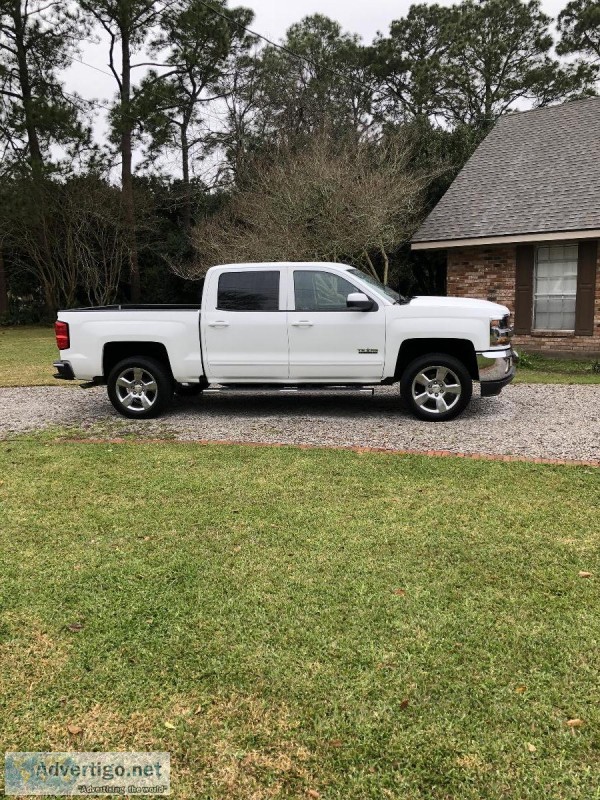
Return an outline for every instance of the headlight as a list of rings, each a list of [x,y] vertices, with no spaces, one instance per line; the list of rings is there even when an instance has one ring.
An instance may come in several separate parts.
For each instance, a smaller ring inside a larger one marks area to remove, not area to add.
[[[510,344],[510,341],[513,334],[513,329],[511,325],[510,313],[501,319],[495,319],[490,321],[490,346],[497,346]]]

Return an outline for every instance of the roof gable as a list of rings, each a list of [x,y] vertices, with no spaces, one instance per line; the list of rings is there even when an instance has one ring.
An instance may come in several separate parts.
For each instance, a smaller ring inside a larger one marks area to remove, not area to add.
[[[591,98],[555,106],[501,117],[487,137],[479,146],[446,193],[413,237],[415,243],[539,233],[600,229],[600,98]]]

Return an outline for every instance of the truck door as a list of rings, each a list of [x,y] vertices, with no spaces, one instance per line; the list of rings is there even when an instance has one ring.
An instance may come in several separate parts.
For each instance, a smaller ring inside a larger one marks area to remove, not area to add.
[[[287,316],[284,299],[286,288],[281,281],[281,269],[240,266],[237,270],[228,268],[211,272],[209,284],[205,290],[206,302],[203,306],[201,321],[203,360],[207,378],[211,383],[282,382],[288,381],[289,367]]]
[[[349,310],[346,304],[348,294],[364,291],[349,280],[333,272],[316,269],[305,269],[301,267],[293,271],[293,300],[294,310],[289,312],[288,321],[290,352],[290,379],[299,381],[368,383],[382,380],[384,366],[386,325],[384,309],[380,301],[374,305],[374,311]]]

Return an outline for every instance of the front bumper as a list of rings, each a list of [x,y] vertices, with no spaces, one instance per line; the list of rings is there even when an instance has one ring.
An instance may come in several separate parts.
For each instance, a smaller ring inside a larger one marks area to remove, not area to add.
[[[71,364],[67,361],[60,360],[53,363],[53,365],[57,371],[53,376],[54,378],[68,380],[74,380],[75,376]]]
[[[516,372],[516,364],[518,360],[518,355],[511,347],[501,350],[489,350],[477,354],[477,359],[481,389],[481,396],[489,396],[498,395],[504,387],[513,380]]]

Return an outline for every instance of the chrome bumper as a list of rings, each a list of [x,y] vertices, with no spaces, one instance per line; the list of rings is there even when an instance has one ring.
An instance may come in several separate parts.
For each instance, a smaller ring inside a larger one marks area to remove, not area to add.
[[[498,395],[503,387],[512,381],[515,375],[518,354],[511,348],[500,350],[488,350],[477,354],[477,360],[482,396]]]

